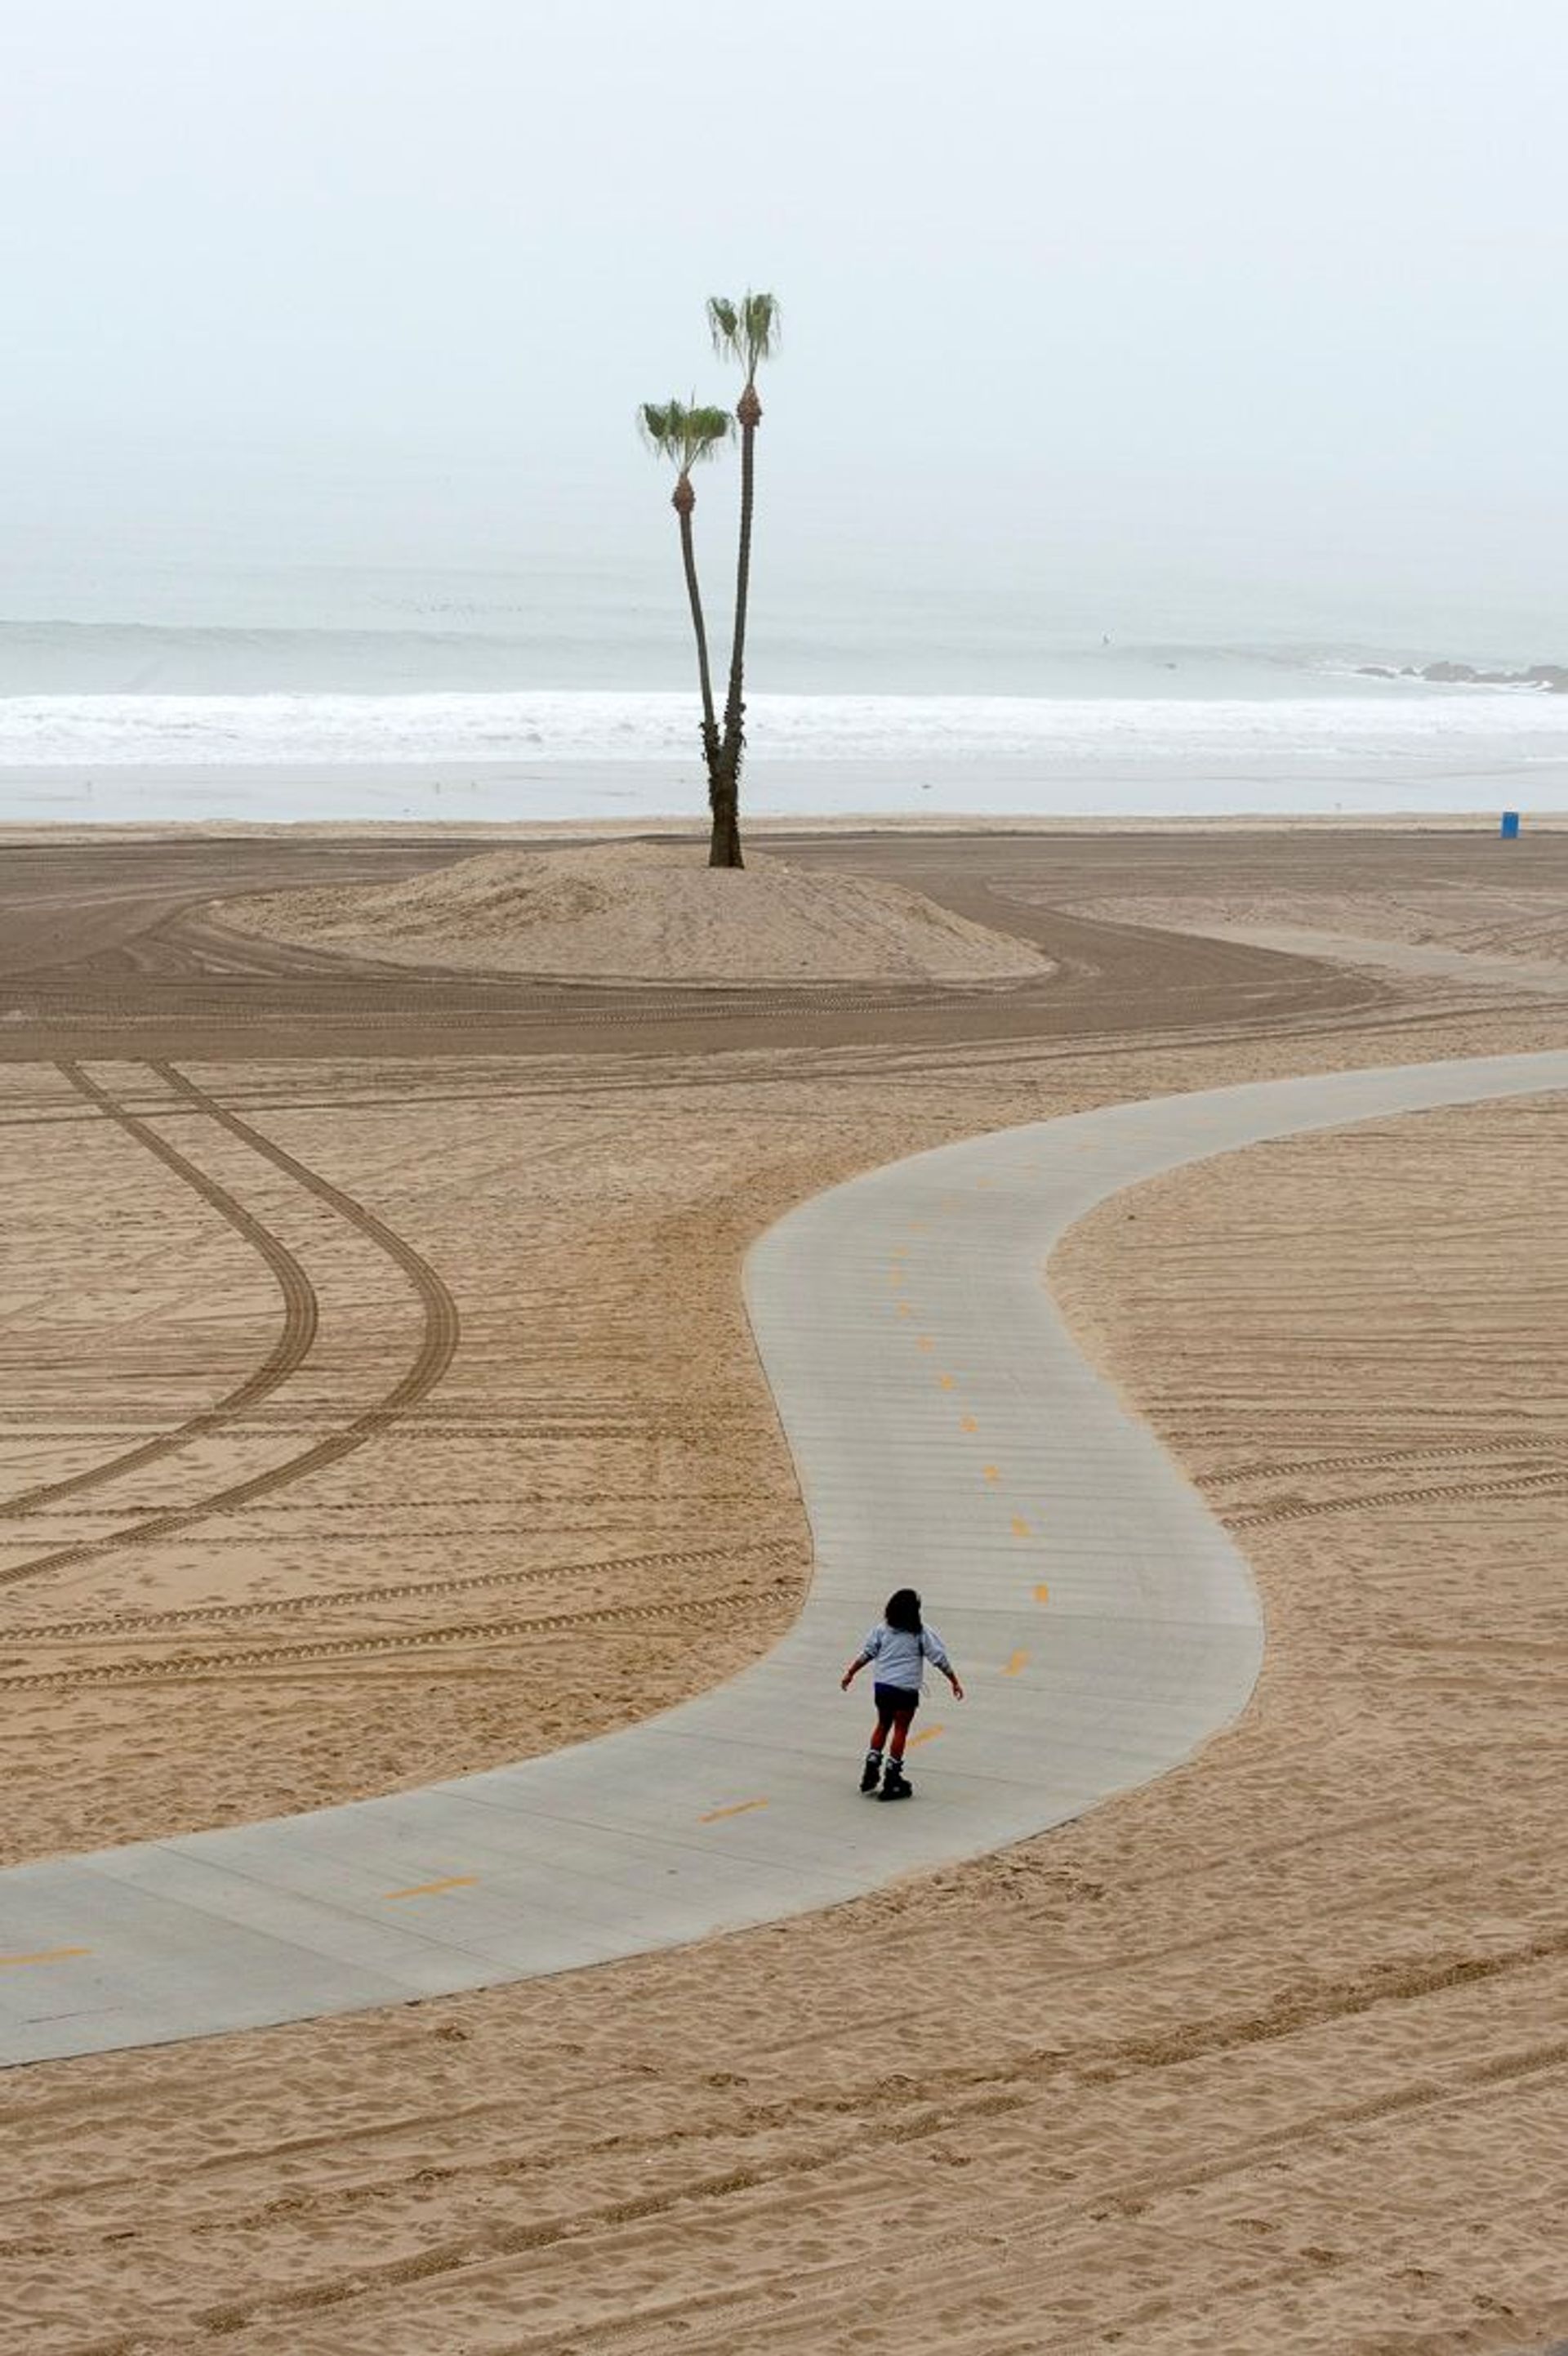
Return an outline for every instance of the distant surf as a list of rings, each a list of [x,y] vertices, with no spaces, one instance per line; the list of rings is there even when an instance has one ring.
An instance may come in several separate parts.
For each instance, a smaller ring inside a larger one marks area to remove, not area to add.
[[[941,695],[754,695],[747,704],[752,756],[771,763],[891,762],[905,765],[917,783],[923,764],[1028,762],[1049,773],[1072,774],[1125,763],[1232,774],[1284,762],[1308,773],[1335,774],[1349,761],[1376,767],[1414,759],[1559,764],[1568,755],[1568,699],[1428,688],[1372,695],[1255,698],[1054,697]],[[436,764],[448,766],[681,761],[695,752],[695,697],[673,692],[531,691],[489,692],[13,695],[0,698],[0,766],[15,769]]]
[[[1357,694],[1251,698],[759,695],[749,701],[744,804],[752,817],[1155,817],[1568,810],[1568,697],[1429,687]],[[499,693],[12,696],[0,699],[0,823],[432,821],[445,824],[615,819],[637,823],[702,813],[706,797],[688,694],[554,691]]]

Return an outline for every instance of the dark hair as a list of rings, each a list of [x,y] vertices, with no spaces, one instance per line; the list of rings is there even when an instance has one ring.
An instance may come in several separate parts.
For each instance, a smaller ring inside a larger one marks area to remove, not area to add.
[[[923,1633],[920,1595],[911,1588],[901,1588],[888,1599],[884,1615],[886,1625],[897,1632],[918,1635]]]

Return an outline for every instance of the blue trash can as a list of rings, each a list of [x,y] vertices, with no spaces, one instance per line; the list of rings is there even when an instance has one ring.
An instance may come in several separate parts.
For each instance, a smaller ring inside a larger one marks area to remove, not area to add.
[[[1500,830],[1500,839],[1504,841],[1513,841],[1518,839],[1520,832],[1520,814],[1516,811],[1506,811],[1501,814]]]

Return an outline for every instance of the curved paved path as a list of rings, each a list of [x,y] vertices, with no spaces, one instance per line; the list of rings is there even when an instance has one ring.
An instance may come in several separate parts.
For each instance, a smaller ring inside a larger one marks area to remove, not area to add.
[[[367,2008],[579,1966],[832,1904],[911,1870],[976,1855],[1058,1823],[1176,1764],[1245,1704],[1262,1656],[1262,1619],[1244,1561],[1154,1440],[1079,1357],[1040,1281],[1042,1258],[1061,1231],[1110,1193],[1182,1162],[1283,1134],[1459,1102],[1568,1087],[1568,1050],[1262,1084],[1137,1103],[978,1138],[911,1159],[816,1198],[769,1232],[747,1262],[748,1303],[811,1512],[818,1569],[801,1620],[772,1655],[728,1685],[655,1720],[572,1750],[415,1793],[0,1872],[0,2060],[16,2063]],[[887,1809],[854,1789],[867,1710],[837,1692],[837,1674],[889,1587],[908,1578],[923,1587],[970,1684],[966,1705],[934,1700],[919,1723],[915,1803]]]

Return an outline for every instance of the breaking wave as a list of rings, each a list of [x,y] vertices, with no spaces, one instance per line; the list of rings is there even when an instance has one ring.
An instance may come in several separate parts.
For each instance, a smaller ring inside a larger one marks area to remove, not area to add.
[[[1568,699],[1427,688],[1414,693],[1186,701],[1108,697],[758,695],[748,705],[748,742],[753,761],[839,763],[1028,762],[1048,772],[1080,773],[1122,763],[1234,770],[1253,765],[1429,762],[1449,750],[1456,760],[1559,761],[1568,755]],[[225,766],[692,762],[697,745],[692,698],[677,693],[539,691],[496,692],[18,695],[0,698],[0,766],[12,767]]]

